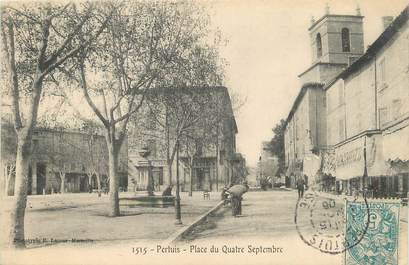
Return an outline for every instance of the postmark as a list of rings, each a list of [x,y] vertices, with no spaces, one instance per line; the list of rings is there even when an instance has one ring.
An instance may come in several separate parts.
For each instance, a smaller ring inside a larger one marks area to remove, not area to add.
[[[345,251],[358,245],[363,238],[369,225],[369,207],[363,207],[367,211],[359,215],[350,215],[350,219],[351,223],[359,223],[359,226],[348,226],[346,222],[345,205],[345,200],[341,198],[331,198],[325,197],[313,192],[309,192],[297,201],[294,221],[299,235],[303,242],[312,247],[324,253],[333,254],[340,254],[345,252]],[[364,196],[363,205],[367,205],[367,201]],[[352,237],[347,235],[353,234]]]
[[[399,224],[399,203],[393,202],[380,202],[376,201],[365,204],[361,202],[346,202],[346,229],[350,231],[346,235],[346,241],[351,242],[355,240],[362,229],[363,223],[358,221],[368,219],[369,221],[366,231],[358,244],[351,248],[348,248],[345,252],[345,265],[381,264],[398,265],[398,246]]]

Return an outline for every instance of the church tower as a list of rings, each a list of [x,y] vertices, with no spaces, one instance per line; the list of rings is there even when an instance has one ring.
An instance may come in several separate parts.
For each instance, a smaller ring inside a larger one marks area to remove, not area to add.
[[[312,66],[299,75],[302,83],[311,82],[318,82],[325,83],[329,81],[333,78],[349,65],[351,64],[364,53],[363,24],[363,17],[358,7],[355,15],[339,15],[331,14],[327,5],[325,15],[316,21],[312,19],[309,31],[312,55]]]

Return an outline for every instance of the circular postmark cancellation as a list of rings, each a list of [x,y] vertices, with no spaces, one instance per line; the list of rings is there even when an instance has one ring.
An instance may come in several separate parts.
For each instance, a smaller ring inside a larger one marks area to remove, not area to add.
[[[366,197],[363,198],[363,202],[354,207],[348,207],[348,214],[345,209],[346,204],[345,200],[341,198],[328,198],[313,192],[308,192],[303,197],[298,199],[296,207],[294,220],[298,234],[304,243],[324,253],[333,254],[341,254],[359,244],[362,240],[367,231],[370,221],[369,209]]]

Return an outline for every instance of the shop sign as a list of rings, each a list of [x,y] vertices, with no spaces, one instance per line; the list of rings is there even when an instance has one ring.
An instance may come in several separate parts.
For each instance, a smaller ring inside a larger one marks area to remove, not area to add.
[[[362,176],[364,169],[364,159],[363,155],[364,149],[364,138],[359,138],[336,148],[335,152],[336,156],[335,160],[336,168],[336,177],[340,179],[349,179],[358,176]]]
[[[362,161],[363,161],[363,147],[357,147],[349,151],[343,152],[345,153],[340,153],[337,155],[336,162],[337,167],[343,167],[355,162]]]

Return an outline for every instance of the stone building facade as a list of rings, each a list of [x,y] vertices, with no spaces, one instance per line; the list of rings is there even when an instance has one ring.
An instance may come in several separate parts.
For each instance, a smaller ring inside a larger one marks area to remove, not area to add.
[[[321,100],[314,103],[323,107],[320,111],[312,101],[303,106],[303,101],[307,102],[306,84],[304,84],[288,116],[285,137],[285,141],[287,173],[312,177],[320,190],[352,194],[368,189],[373,196],[401,196],[408,191],[408,164],[409,157],[407,148],[400,148],[399,141],[403,147],[409,140],[408,120],[409,116],[408,102],[409,92],[409,56],[408,7],[394,20],[384,19],[385,30],[363,54],[362,17],[359,13],[355,16],[326,15],[310,27],[313,55],[313,66],[300,76],[301,82],[315,80],[318,93],[322,94]],[[314,143],[314,134],[305,124],[318,128],[316,132],[321,133],[323,139],[321,144]],[[320,118],[312,121],[313,114],[306,109],[312,107],[318,110]],[[307,161],[305,157],[310,152],[303,147],[309,145],[316,157]],[[322,67],[322,63],[331,68],[323,74],[315,68]],[[332,40],[322,40],[323,35],[328,36]],[[304,159],[300,157],[304,151]]]
[[[41,194],[60,193],[62,188],[66,192],[88,192],[90,188],[97,189],[97,174],[99,175],[103,188],[107,188],[108,162],[107,148],[104,136],[77,131],[71,131],[59,129],[54,129],[36,128],[33,133],[32,142],[32,155],[29,165],[28,188],[28,195]],[[16,137],[14,129],[11,123],[2,121],[1,128],[1,141],[2,145],[1,154],[1,169],[5,178],[2,178],[2,191],[7,191],[9,196],[13,194],[14,186],[14,176],[16,144]],[[127,186],[127,167],[128,163],[127,148],[126,140],[121,148],[119,162],[119,170],[120,186],[122,190],[126,190]],[[63,185],[61,185],[61,180],[65,180]]]
[[[403,196],[408,192],[409,154],[407,146],[409,139],[409,35],[408,6],[399,16],[388,25],[383,32],[360,58],[325,87],[327,98],[328,142],[334,156],[335,172],[330,172],[337,177],[336,190],[341,193],[353,194],[367,188],[373,196]]]
[[[216,132],[214,141],[202,143],[200,141],[192,144],[195,146],[192,170],[190,170],[189,161],[190,157],[182,145],[180,149],[179,160],[179,172],[181,188],[182,191],[195,190],[218,190],[225,186],[243,180],[243,170],[238,167],[245,167],[245,161],[243,157],[236,153],[236,141],[237,127],[233,112],[232,105],[227,88],[223,87],[205,87],[201,88],[187,88],[195,93],[205,93],[202,95],[210,96],[210,101],[207,108],[215,108],[220,115],[220,119],[211,125]],[[170,184],[176,184],[177,162],[176,156],[172,165],[172,179],[169,178],[167,158],[167,146],[166,131],[162,125],[165,123],[164,117],[159,115],[155,115],[146,103],[142,108],[141,118],[132,125],[129,131],[129,155],[133,168],[128,181],[129,190],[146,190],[148,185],[149,173],[143,165],[149,162],[153,181],[153,185],[156,191],[162,190]],[[145,147],[149,153],[144,159],[140,154]],[[189,181],[192,179],[192,185]]]
[[[319,173],[321,152],[327,148],[327,128],[331,127],[327,125],[326,108],[327,96],[323,88],[328,83],[354,61],[364,53],[363,34],[363,17],[358,9],[356,15],[340,15],[330,14],[328,8],[325,15],[316,21],[312,20],[309,32],[312,55],[312,65],[298,76],[301,82],[301,89],[295,100],[286,120],[285,133],[285,150],[287,185],[294,187],[297,178],[303,177],[310,184],[321,182],[321,178]]]

